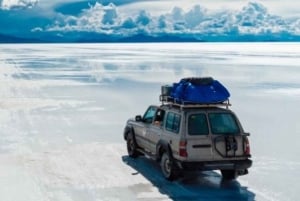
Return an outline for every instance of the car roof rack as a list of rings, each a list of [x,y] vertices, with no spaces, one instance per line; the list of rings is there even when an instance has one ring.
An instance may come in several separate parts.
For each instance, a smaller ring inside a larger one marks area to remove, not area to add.
[[[226,101],[218,103],[196,103],[188,102],[180,100],[173,99],[172,97],[167,98],[165,97],[160,96],[160,100],[162,103],[162,105],[167,105],[182,108],[180,109],[187,108],[197,108],[214,107],[224,107],[228,110],[231,105],[228,98]]]

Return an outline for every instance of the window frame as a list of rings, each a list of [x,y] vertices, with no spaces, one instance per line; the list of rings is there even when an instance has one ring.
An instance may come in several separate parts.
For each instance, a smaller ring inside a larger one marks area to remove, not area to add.
[[[168,111],[166,115],[165,120],[164,129],[167,131],[177,134],[179,133],[181,126],[181,115],[172,111]],[[168,127],[168,120],[170,115],[173,115],[173,118],[171,124],[171,128]],[[178,124],[176,129],[174,129],[175,123],[176,117],[177,119],[177,124]]]
[[[142,119],[144,123],[149,124],[151,124],[153,121],[157,111],[157,107],[153,106],[152,106],[148,107],[148,108],[145,112]],[[151,123],[150,121],[150,118],[148,118],[146,120],[146,116],[150,109],[153,109],[154,111],[153,115],[151,119]],[[149,121],[147,120],[149,119]]]
[[[239,135],[241,133],[241,129],[236,117],[234,114],[226,112],[209,112],[207,115],[209,122],[209,127],[212,135]],[[230,115],[237,129],[237,131],[233,133],[234,132],[214,132],[210,115],[212,115],[213,114]]]
[[[157,108],[155,114],[153,118],[153,123],[154,125],[162,127],[164,124],[166,117],[166,113],[167,113],[165,109],[159,108]],[[159,116],[158,113],[161,112],[161,113]],[[160,117],[159,119],[157,118]]]
[[[210,129],[209,120],[206,113],[204,112],[199,112],[197,113],[193,113],[188,115],[187,124],[187,131],[188,135],[193,136],[206,136],[210,135]],[[205,133],[197,134],[191,134],[190,131],[190,122],[189,124],[191,116],[193,116],[194,115],[203,115],[205,119],[206,122],[204,123],[206,123],[207,133],[203,134]]]

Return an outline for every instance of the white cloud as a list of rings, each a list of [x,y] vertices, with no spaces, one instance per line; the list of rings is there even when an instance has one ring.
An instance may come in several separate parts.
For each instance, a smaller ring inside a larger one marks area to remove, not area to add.
[[[114,4],[110,4],[106,6],[104,6],[101,4],[96,2],[92,7],[91,5],[89,9],[84,9],[79,17],[71,16],[66,16],[68,17],[63,16],[61,19],[56,21],[54,26],[51,27],[47,30],[52,31],[58,31],[56,30],[65,31],[93,31],[98,32],[102,30],[106,30],[111,29],[115,26],[116,23],[119,23],[119,19],[120,20],[118,15],[116,6]]]
[[[0,2],[0,6],[1,8],[6,10],[13,9],[30,8],[34,7],[38,2],[40,0],[1,0]]]
[[[97,3],[84,11],[78,16],[65,16],[52,25],[48,27],[47,31],[70,32],[70,31],[109,34],[112,36],[121,37],[141,34],[153,36],[158,36],[161,34],[187,36],[206,40],[210,37],[216,37],[220,36],[224,37],[257,36],[264,37],[267,41],[269,37],[278,37],[282,34],[298,35],[300,32],[299,24],[300,20],[296,20],[286,19],[269,13],[268,9],[262,4],[254,2],[250,2],[239,10],[230,10],[226,9],[221,11],[212,11],[199,5],[194,6],[188,10],[184,10],[179,7],[175,7],[170,11],[158,15],[154,15],[146,10],[141,10],[137,13],[130,14],[121,12],[113,3],[106,6]]]
[[[36,27],[32,29],[31,32],[42,32],[44,30],[40,27]]]

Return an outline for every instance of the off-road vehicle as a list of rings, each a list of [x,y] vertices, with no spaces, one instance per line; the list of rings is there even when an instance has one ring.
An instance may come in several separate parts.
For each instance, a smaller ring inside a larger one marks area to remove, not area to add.
[[[133,119],[129,119],[124,130],[124,138],[127,142],[127,148],[129,156],[133,158],[143,154],[147,155],[160,163],[163,175],[170,180],[176,179],[180,172],[182,176],[185,170],[220,170],[224,180],[230,180],[235,179],[240,175],[244,175],[248,173],[248,169],[252,164],[250,157],[249,134],[245,133],[237,117],[229,108],[230,104],[228,99],[229,95],[226,89],[224,97],[224,89],[222,85],[211,78],[187,78],[178,83],[173,84],[173,86],[163,86],[160,98],[163,104],[159,106],[153,105],[149,106],[143,116],[138,115]],[[198,93],[201,91],[210,96],[204,98],[197,95],[186,95],[189,93]],[[179,91],[184,98],[177,98]],[[195,99],[203,99],[200,101]],[[179,87],[183,88],[178,90]]]

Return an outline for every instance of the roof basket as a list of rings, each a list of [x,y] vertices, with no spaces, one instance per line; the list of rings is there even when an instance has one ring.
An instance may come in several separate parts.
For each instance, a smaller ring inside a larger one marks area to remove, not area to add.
[[[224,107],[228,110],[231,105],[229,99],[225,100],[227,101],[216,103],[199,103],[187,102],[177,101],[171,97],[170,96],[166,96],[160,95],[160,100],[163,106],[164,105],[168,105],[176,107],[185,108],[197,108],[214,107]]]
[[[226,88],[219,82],[210,77],[196,78],[198,77],[187,78],[181,79],[179,83],[175,83],[172,85],[165,85],[161,87],[161,91],[160,100],[163,104],[168,104],[182,107],[182,108],[208,107],[223,106],[227,108],[232,105],[229,102],[229,97],[230,95]]]

